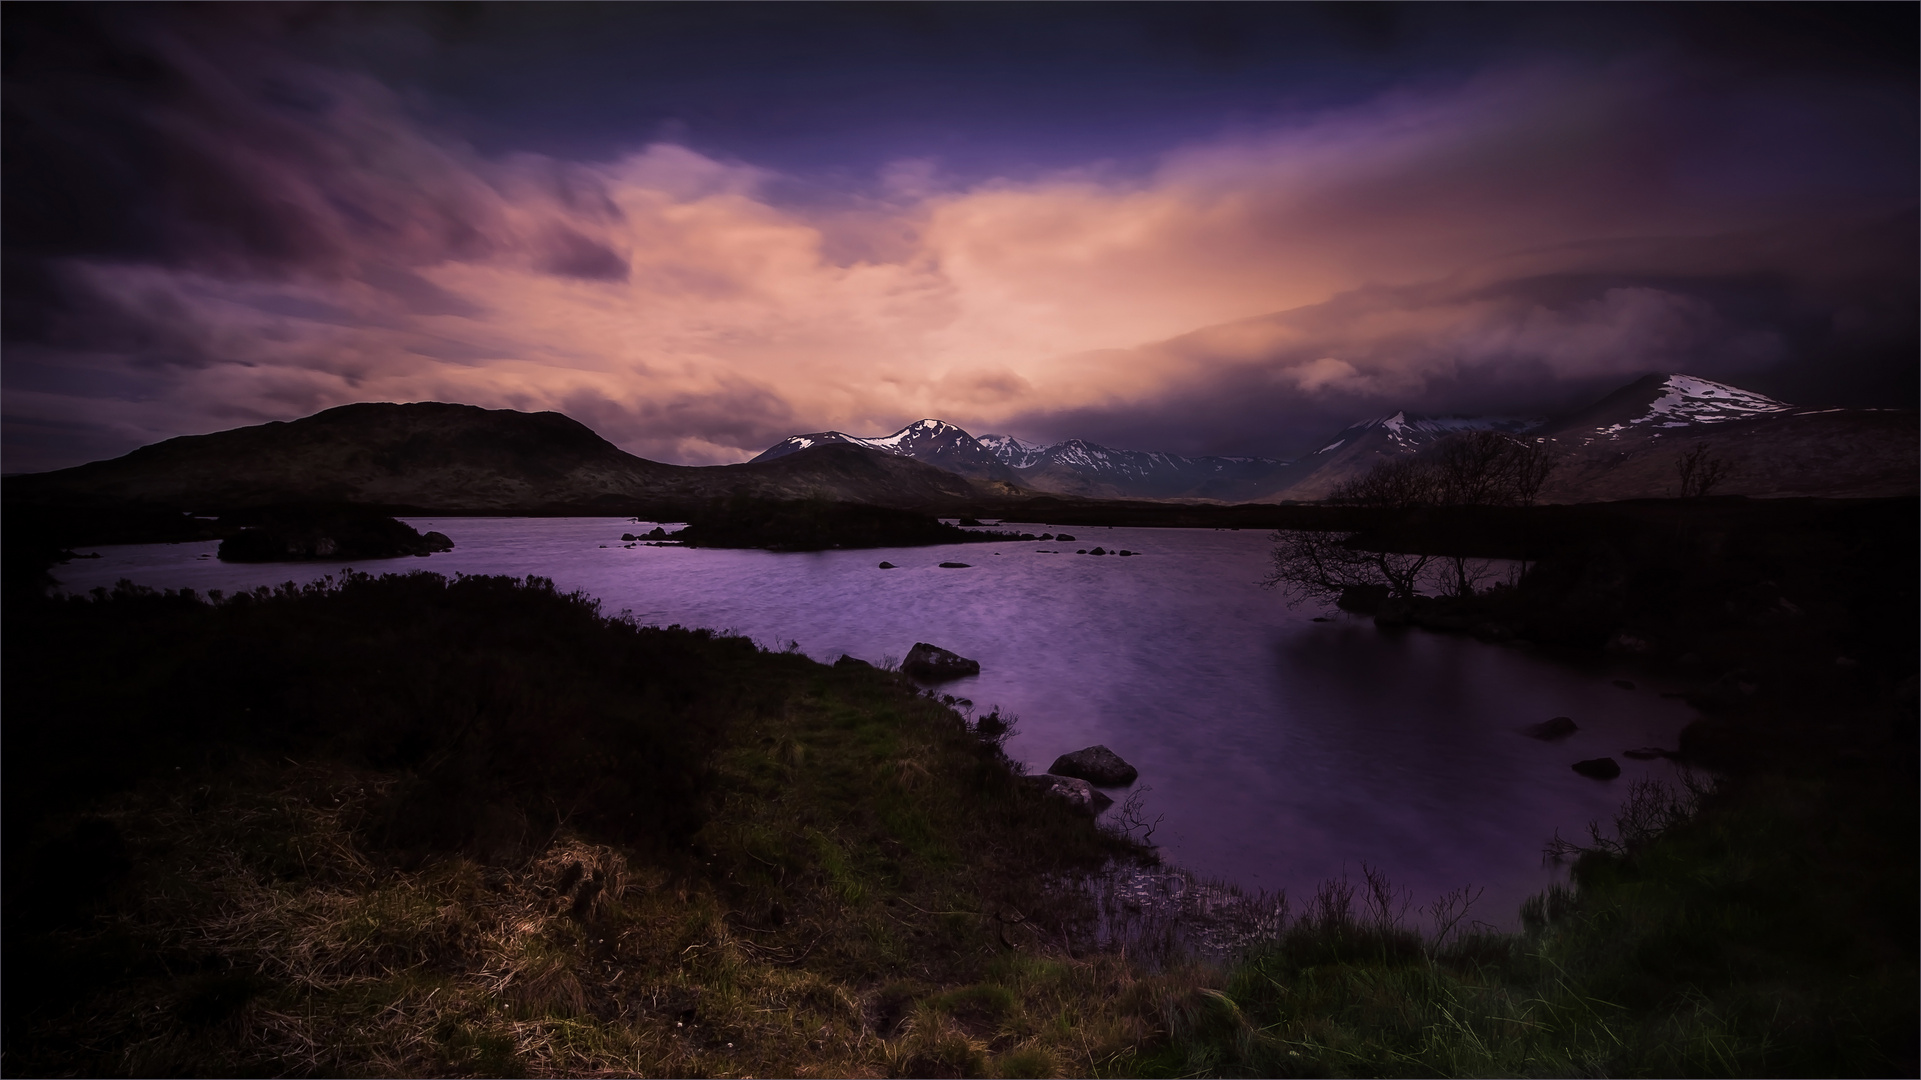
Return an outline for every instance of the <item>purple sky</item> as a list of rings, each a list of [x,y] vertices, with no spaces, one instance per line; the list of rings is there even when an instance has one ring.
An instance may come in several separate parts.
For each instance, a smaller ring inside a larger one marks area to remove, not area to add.
[[[743,460],[788,434],[832,428],[878,435],[926,415],[1041,442],[1076,436],[1131,448],[1289,456],[1358,416],[1396,409],[1551,413],[1651,371],[1685,370],[1806,403],[1913,407],[1917,391],[1917,9],[1912,5],[846,5],[13,5],[6,9],[4,110],[4,467],[9,473],[75,465],[171,436],[301,416],[344,402],[434,400],[567,412],[641,456],[695,464]]]

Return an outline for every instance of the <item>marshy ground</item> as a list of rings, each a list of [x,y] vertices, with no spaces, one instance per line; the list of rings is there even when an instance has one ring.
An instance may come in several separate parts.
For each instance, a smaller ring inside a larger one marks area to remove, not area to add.
[[[635,627],[541,581],[413,575],[218,599],[123,590],[61,601],[9,590],[6,633],[5,1068],[15,1075],[1636,1075],[1887,1074],[1915,1066],[1915,879],[1911,703],[1872,688],[1837,696],[1818,731],[1873,722],[1878,753],[1799,769],[1750,757],[1709,791],[1636,790],[1617,825],[1571,849],[1575,884],[1530,903],[1522,933],[1478,930],[1455,898],[1406,898],[1376,874],[1291,897],[1245,897],[1173,881],[1130,840],[1038,795],[969,719],[896,674],[855,663],[831,666],[702,631]],[[1722,711],[1713,724],[1786,731],[1803,695],[1776,710]]]

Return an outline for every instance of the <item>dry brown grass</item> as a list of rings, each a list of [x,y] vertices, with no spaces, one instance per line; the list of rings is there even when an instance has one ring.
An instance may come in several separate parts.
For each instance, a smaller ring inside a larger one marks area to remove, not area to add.
[[[718,816],[705,860],[669,870],[562,828],[524,863],[503,866],[451,854],[404,866],[362,841],[399,778],[335,765],[254,764],[206,783],[153,784],[97,808],[125,837],[139,869],[112,915],[113,930],[179,967],[128,981],[37,1032],[42,1044],[68,1042],[67,1068],[124,1074],[619,1075],[1048,1075],[1097,1072],[1153,1035],[1156,1000],[1119,956],[1070,957],[1069,940],[1005,903],[987,903],[978,870],[931,839],[925,860],[888,841],[879,862],[868,838],[827,812],[743,793]],[[925,698],[902,697],[907,713],[886,720],[909,737],[850,753],[820,737],[823,723],[846,723],[846,705],[822,697],[782,711],[760,749],[723,763],[737,782],[760,770],[804,787],[801,765],[824,758],[899,794],[898,814],[953,795],[957,749],[974,756],[952,713]],[[895,864],[912,865],[908,882],[886,877]],[[742,883],[751,868],[767,880]]]

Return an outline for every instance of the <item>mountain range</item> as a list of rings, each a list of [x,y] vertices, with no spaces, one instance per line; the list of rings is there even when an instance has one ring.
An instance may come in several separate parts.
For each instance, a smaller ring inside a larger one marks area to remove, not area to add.
[[[1042,446],[997,433],[973,437],[961,428],[937,419],[921,419],[888,436],[865,438],[832,431],[793,436],[764,451],[754,462],[774,461],[810,447],[844,443],[921,461],[970,477],[1009,483],[1040,492],[1102,498],[1182,499],[1233,502],[1319,501],[1386,458],[1415,453],[1458,431],[1493,430],[1550,447],[1561,464],[1542,493],[1549,501],[1570,502],[1671,495],[1676,484],[1674,459],[1683,445],[1703,444],[1730,467],[1717,492],[1760,496],[1909,494],[1915,489],[1915,413],[1907,410],[1802,409],[1752,391],[1685,374],[1653,374],[1634,381],[1587,407],[1560,418],[1496,416],[1430,416],[1402,410],[1358,422],[1332,435],[1320,449],[1291,461],[1264,458],[1199,456],[1117,449],[1077,439]]]
[[[665,464],[629,455],[570,417],[441,403],[344,405],[298,420],[166,440],[115,459],[52,472],[5,478],[8,505],[139,506],[213,510],[318,502],[354,503],[437,512],[502,513],[672,513],[719,497],[818,498],[947,513],[1049,495],[1233,503],[1317,502],[1384,460],[1414,453],[1460,430],[1496,430],[1550,449],[1557,466],[1539,495],[1544,502],[1586,502],[1676,495],[1678,456],[1698,445],[1727,467],[1716,495],[1845,497],[1910,496],[1917,490],[1917,414],[1913,410],[1803,409],[1739,388],[1685,374],[1646,375],[1577,412],[1552,420],[1515,417],[1437,417],[1399,411],[1351,425],[1296,460],[1202,456],[1115,449],[1077,439],[1041,446],[996,433],[976,438],[952,424],[926,418],[878,439],[826,432],[790,437],[744,464],[702,467]]]
[[[976,438],[957,426],[935,419],[922,419],[890,435],[863,439],[833,430],[789,437],[754,458],[754,462],[772,461],[813,446],[836,443],[856,445],[933,464],[964,475],[1017,484],[1036,491],[1100,498],[1204,498],[1231,501],[1276,472],[1286,463],[1266,458],[1199,456],[1116,449],[1077,439],[1044,446],[1024,443],[1008,435],[989,434]]]

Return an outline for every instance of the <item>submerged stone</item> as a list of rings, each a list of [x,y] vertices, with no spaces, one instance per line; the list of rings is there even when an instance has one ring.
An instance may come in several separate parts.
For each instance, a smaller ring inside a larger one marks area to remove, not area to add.
[[[1578,730],[1578,726],[1570,717],[1558,716],[1549,720],[1524,727],[1521,732],[1531,737],[1544,740],[1556,740],[1568,737]]]
[[[1604,757],[1577,762],[1572,766],[1573,770],[1584,776],[1599,779],[1615,779],[1622,773],[1619,764],[1611,757]]]

